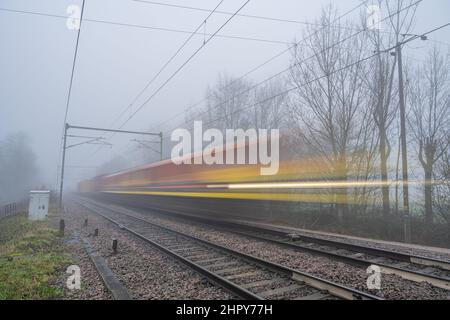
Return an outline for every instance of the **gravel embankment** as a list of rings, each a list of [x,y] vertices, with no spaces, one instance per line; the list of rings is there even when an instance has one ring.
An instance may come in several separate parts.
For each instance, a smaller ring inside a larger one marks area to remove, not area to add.
[[[348,236],[330,234],[299,229],[295,229],[287,227],[285,228],[282,226],[278,227],[270,226],[272,229],[283,231],[290,230],[301,235],[316,237],[321,239],[337,241],[352,244],[365,246],[379,249],[390,250],[396,252],[426,257],[436,259],[447,261],[450,263],[450,250],[443,248],[433,248],[424,246],[399,243],[377,240],[360,238]]]
[[[103,283],[103,282],[95,267],[87,253],[85,248],[79,240],[74,237],[73,230],[69,230],[66,228],[65,244],[68,252],[70,252],[74,264],[80,268],[81,290],[69,290],[67,287],[66,282],[70,276],[70,274],[63,273],[59,280],[59,284],[64,290],[64,299],[73,300],[109,300],[113,298],[108,290]]]
[[[79,261],[82,274],[82,284],[83,290],[72,294],[74,298],[89,299],[111,299],[110,293],[105,292],[105,288],[95,269],[92,271],[93,266],[85,252],[86,260],[83,254],[84,247],[72,237],[75,232],[90,240],[91,244],[106,260],[109,267],[120,281],[127,289],[133,299],[229,299],[233,298],[229,293],[213,285],[196,273],[142,241],[119,229],[114,225],[103,218],[92,214],[88,214],[85,209],[75,204],[71,204],[68,208],[68,212],[65,216],[68,245],[72,246],[71,250],[77,256],[81,257]],[[112,254],[112,238],[118,239],[118,254]],[[95,228],[99,228],[99,237],[94,237],[93,235]],[[84,228],[83,224],[86,217],[88,218],[88,226]]]
[[[406,280],[394,275],[382,275],[382,290],[368,290],[366,285],[367,277],[366,270],[342,263],[334,261],[328,258],[300,252],[263,242],[253,240],[249,238],[218,230],[211,227],[200,226],[193,223],[182,222],[173,218],[167,217],[163,217],[159,214],[149,214],[148,212],[133,210],[133,212],[142,217],[150,219],[154,222],[197,237],[213,242],[265,259],[293,268],[373,294],[375,294],[386,299],[450,299],[450,292],[446,290],[435,287],[427,283],[418,283]]]

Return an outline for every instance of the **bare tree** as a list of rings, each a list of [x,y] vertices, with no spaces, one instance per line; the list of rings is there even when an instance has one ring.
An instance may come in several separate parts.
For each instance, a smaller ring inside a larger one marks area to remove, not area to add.
[[[256,128],[266,128],[270,129],[281,128],[286,122],[287,113],[286,110],[288,93],[280,94],[285,91],[283,82],[273,80],[255,90],[255,102],[259,102],[254,107],[253,113],[254,115],[253,126]]]
[[[290,109],[292,117],[302,124],[305,140],[314,151],[329,165],[330,171],[323,175],[329,175],[332,179],[346,181],[352,173],[352,169],[357,161],[365,152],[365,130],[367,130],[367,112],[363,109],[367,103],[367,90],[363,79],[367,77],[367,69],[363,63],[354,63],[361,59],[366,51],[367,40],[364,33],[352,36],[354,26],[331,22],[336,20],[336,11],[331,7],[323,10],[321,17],[317,24],[325,27],[316,28],[311,27],[308,31],[310,35],[305,46],[295,48],[292,52],[291,80],[299,89],[294,92],[295,98]],[[348,188],[344,188],[335,194],[336,200],[339,196],[338,214],[341,219],[345,216],[347,209]],[[304,58],[309,61],[303,63]]]
[[[409,84],[409,98],[411,111],[409,119],[409,125],[418,149],[417,154],[424,173],[425,219],[427,223],[433,223],[433,217],[432,201],[433,195],[433,171],[435,163],[440,160],[449,148],[450,138],[450,62],[448,56],[443,56],[436,47],[429,54],[425,63],[417,69],[412,79]]]
[[[388,161],[391,151],[391,145],[389,141],[389,129],[395,118],[397,109],[396,98],[397,94],[394,88],[394,79],[396,63],[396,58],[392,59],[389,55],[378,55],[374,60],[372,66],[373,72],[369,78],[367,84],[370,91],[370,100],[369,105],[371,109],[373,119],[377,129],[379,138],[379,152],[380,174],[382,185],[381,189],[382,193],[383,213],[386,218],[390,214],[390,194],[388,182]],[[379,32],[375,32],[371,38],[377,51],[381,51],[384,47],[382,37]]]
[[[447,224],[447,237],[450,244],[450,150],[447,150],[436,164],[435,177],[438,182],[434,191],[433,198],[433,204],[436,209],[437,216]]]
[[[251,122],[248,106],[252,103],[251,83],[242,79],[235,79],[226,75],[219,75],[216,85],[207,89],[207,98],[206,109],[203,113],[202,117],[207,126],[222,129],[247,128]]]
[[[394,81],[396,72],[397,62],[397,56],[392,57],[386,54],[379,54],[372,62],[371,68],[372,72],[370,76],[366,79],[366,84],[370,91],[370,106],[372,110],[372,116],[377,128],[379,137],[379,155],[382,198],[383,206],[383,214],[385,217],[389,216],[390,208],[389,172],[388,163],[392,148],[391,143],[389,141],[390,129],[397,114],[398,104],[398,92],[397,87]],[[381,52],[389,48],[398,43],[401,39],[401,35],[409,32],[412,25],[417,7],[413,5],[414,0],[399,0],[395,1],[387,0],[378,0],[377,5],[381,11],[386,11],[389,15],[388,23],[380,24],[378,27],[368,31],[368,36],[372,43],[375,52]],[[365,25],[368,19],[365,14],[363,17],[363,25]],[[402,11],[403,7],[408,9]]]

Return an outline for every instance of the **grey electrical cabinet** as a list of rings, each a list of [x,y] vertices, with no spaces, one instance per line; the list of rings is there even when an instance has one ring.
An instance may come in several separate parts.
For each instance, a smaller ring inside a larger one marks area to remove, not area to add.
[[[30,220],[43,220],[47,218],[50,198],[50,191],[44,191],[38,190],[40,191],[30,191],[30,196],[29,209],[28,216]]]

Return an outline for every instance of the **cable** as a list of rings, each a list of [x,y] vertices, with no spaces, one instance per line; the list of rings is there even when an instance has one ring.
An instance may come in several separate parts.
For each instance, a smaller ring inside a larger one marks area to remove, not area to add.
[[[135,24],[117,22],[104,20],[83,18],[83,22],[87,22],[120,26],[127,27],[169,32],[178,33],[190,34],[192,31],[161,27],[157,27]],[[248,37],[228,35],[219,35],[219,34],[214,37],[219,38],[242,40],[252,41],[265,43],[282,44],[293,44],[286,41],[257,38],[253,37]],[[69,16],[61,15],[39,12],[20,10],[5,8],[0,7],[0,11],[15,13],[19,13],[65,19],[70,18]],[[327,27],[328,25],[298,21],[279,19],[267,17],[259,17],[271,20],[277,20],[289,22],[293,22],[307,25]],[[429,41],[431,41],[441,45],[450,46],[450,43],[442,41],[430,39]],[[338,28],[357,31],[360,29],[342,26]],[[200,32],[202,33],[196,33],[197,36],[210,36],[211,34]],[[384,31],[379,31],[382,33],[389,34],[393,34],[392,32]],[[211,11],[206,9],[202,9],[202,11]],[[339,27],[334,25],[329,25],[332,27]],[[251,17],[258,17],[256,16],[248,16]]]
[[[297,24],[317,26],[317,24],[312,22],[286,19],[276,18],[264,16],[251,15],[245,14],[239,14],[236,16],[273,21],[292,23]],[[191,7],[186,6],[169,4],[153,2],[149,1],[144,1],[132,0],[134,1],[163,6],[174,7],[199,11],[206,12],[211,12],[210,9]],[[4,8],[0,8],[0,10],[20,13],[24,13],[45,16],[49,17],[64,18],[68,18],[67,16],[52,14],[12,9]],[[99,20],[90,20],[86,19],[85,21],[105,23],[115,23],[111,22]],[[216,11],[216,13],[230,15],[234,14],[232,12],[220,11]],[[146,26],[134,25],[128,25],[135,27],[142,27],[146,28]]]
[[[322,29],[318,30],[312,34],[295,43],[295,44],[282,51],[274,56],[270,58],[261,64],[253,68],[248,72],[225,86],[223,87],[225,88],[229,86],[235,82],[246,77],[276,59],[300,44],[300,43],[305,41],[329,25],[322,25]],[[334,20],[332,23],[336,22],[355,11],[366,4],[370,0],[365,0],[357,6],[346,12]],[[206,100],[208,96],[201,101],[190,107],[186,109],[170,119],[164,122],[165,123],[185,113],[186,111],[195,107]],[[100,151],[99,147],[91,156],[91,157]],[[164,140],[168,138],[168,136],[164,134]],[[167,130],[166,133],[171,130]],[[159,126],[162,127],[161,123]]]
[[[235,95],[229,99],[222,102],[212,107],[213,110],[218,108],[223,105],[239,96],[252,90],[264,83],[265,83],[277,77],[296,66],[301,64],[316,57],[317,55],[326,51],[360,34],[367,30],[361,30],[356,33],[349,36],[337,42],[315,54],[306,58],[271,76],[259,82],[251,87],[246,89]],[[417,5],[424,0],[419,0],[406,7],[380,20],[380,22],[391,18],[395,15],[399,14],[405,10]],[[165,135],[166,133],[172,130],[177,127],[164,131]],[[201,113],[202,115],[211,110]],[[204,99],[203,98],[202,102],[206,100],[208,97]],[[186,121],[182,123],[183,125]],[[236,79],[240,80],[241,78]],[[185,110],[183,113],[187,111]]]
[[[71,76],[68,95],[67,100],[65,113],[64,122],[64,126],[67,121],[67,119],[69,108],[70,101],[72,90],[74,76],[77,58],[79,43],[80,36],[83,18],[85,2],[85,0],[82,0],[82,5],[80,17],[80,23],[77,35],[76,43],[73,61],[72,68]]]
[[[253,89],[263,83],[268,81],[292,68],[294,66],[291,66],[286,69],[264,80],[250,88],[234,96],[229,100],[231,100],[240,95]],[[333,21],[333,23],[341,19],[352,12],[356,10],[367,2],[369,0],[366,0],[358,6],[347,12]],[[354,34],[334,44],[330,47],[328,49],[333,47],[365,31],[366,30],[361,30]],[[255,70],[266,64],[275,58],[283,54],[292,48],[288,48],[288,49],[283,51],[277,55],[273,57],[259,66],[251,70]],[[301,41],[305,41],[309,38],[313,36],[325,28],[332,25],[326,25],[312,34],[311,34],[295,44],[294,46],[299,44]],[[164,132],[164,141],[170,137],[167,135],[168,130]],[[404,8],[396,14],[411,7],[413,5]],[[312,58],[318,54],[318,53],[314,55],[303,61],[304,62],[307,60]],[[414,5],[419,3],[424,0],[418,0]],[[253,71],[251,71],[244,75],[244,77]],[[229,83],[225,88],[230,85]],[[217,108],[218,106],[212,107]],[[232,83],[238,80],[233,81]],[[387,17],[386,19],[391,17]],[[214,120],[215,121],[218,119]]]
[[[396,45],[384,50],[375,53],[369,56],[352,63],[316,78],[299,85],[290,88],[270,97],[264,99],[253,104],[248,105],[243,108],[236,110],[227,116],[243,111],[270,100],[283,95],[290,93],[291,91],[299,89],[307,85],[320,80],[328,76],[352,67],[366,61],[371,59],[383,53],[387,53],[396,48],[418,39],[422,37],[430,34],[446,27],[450,26],[450,22],[435,28],[431,30],[420,35],[416,35]],[[220,117],[206,123],[204,125],[223,119],[225,117]]]
[[[235,16],[239,12],[251,1],[247,0],[232,16],[228,19],[206,40],[204,42],[178,69],[155,91],[148,99],[144,101],[136,111],[126,120],[122,124],[119,128],[120,129],[124,127],[144,106],[164,88],[190,61],[196,56],[198,52],[202,49],[224,28]],[[95,155],[100,149],[99,147],[91,156],[91,157]],[[209,18],[214,11],[207,17]],[[222,0],[216,8],[222,3]],[[204,24],[202,24],[198,27],[200,27]]]
[[[235,15],[243,9],[251,0],[247,0],[231,17],[214,32],[212,36],[211,36],[183,63],[165,82],[147,99],[140,106],[119,128],[121,128],[127,124],[140,110],[160,92],[186,65],[197,55],[197,53],[201,51],[214,37],[221,30],[233,19]]]
[[[114,120],[111,126],[113,126],[122,116],[124,114],[133,107],[133,106],[146,90],[176,57],[181,51],[188,43],[198,31],[208,20],[214,13],[223,2],[225,0],[221,0],[213,10],[209,14],[199,25],[183,43],[176,51],[152,78],[138,94],[129,105],[121,114],[116,120]]]
[[[417,2],[414,4],[412,5],[414,5],[420,2],[419,0],[418,2]],[[365,31],[363,30],[359,32]],[[260,103],[262,102],[257,102]],[[170,80],[169,79],[169,81],[170,81]],[[145,103],[144,102],[144,104],[145,104]],[[139,110],[138,109],[138,111],[139,111]]]
[[[174,33],[191,34],[192,31],[171,28],[150,26],[135,24],[117,22],[104,20],[83,18],[83,22],[89,22],[93,23],[113,25],[125,27],[130,27],[135,28],[152,30],[157,31],[161,31]],[[265,39],[253,37],[249,37],[230,35],[221,35],[219,34],[215,36],[218,38],[240,40],[268,43],[278,44],[285,45],[290,43],[285,41]],[[57,18],[65,19],[69,18],[68,16],[52,14],[38,12],[19,10],[4,8],[0,8],[0,11],[15,13],[29,14],[34,15]],[[202,32],[198,32],[193,35],[200,36],[211,36],[211,34]]]
[[[249,71],[243,75],[232,81],[220,89],[222,90],[227,88],[233,84],[245,78],[249,75],[260,69],[271,62],[280,57],[294,48],[307,40],[328,26],[326,25],[322,26],[322,28],[298,41],[291,46],[275,55],[270,58],[262,63],[253,68]],[[206,101],[206,100],[213,95],[211,93],[204,98],[198,102],[185,109],[174,116],[166,120],[159,124],[160,127],[184,114],[188,111],[196,107]],[[332,23],[333,24],[338,21],[355,11],[366,4],[370,0],[365,0],[360,4],[348,11],[343,14],[334,20]]]
[[[68,93],[66,104],[62,133],[62,135],[64,135],[69,109],[72,90],[75,70],[78,53],[79,42],[82,24],[85,5],[85,0],[82,0],[82,6],[80,16],[80,22],[77,34],[77,36],[74,54],[73,59],[71,74]],[[63,147],[62,144],[64,137],[62,137],[60,145],[60,149],[61,151]],[[61,152],[60,154],[60,159],[61,157]],[[61,160],[59,159],[58,163]],[[59,181],[57,181],[58,185]]]
[[[226,115],[227,116],[233,115],[254,107],[260,104],[273,99],[287,94],[293,91],[325,78],[329,76],[347,69],[360,64],[373,58],[379,55],[384,53],[388,53],[393,50],[399,46],[402,46],[408,43],[430,34],[444,28],[450,26],[450,22],[441,26],[435,28],[420,35],[415,35],[410,38],[387,49],[380,51],[374,53],[364,58],[358,60],[335,70],[301,84],[280,92],[274,95],[256,102],[252,104],[247,105]],[[226,117],[220,117],[215,119],[203,124],[206,125],[225,118]]]
[[[189,34],[192,32],[187,30],[169,28],[163,27],[157,27],[126,23],[114,22],[102,20],[86,19],[84,21],[106,24],[116,25],[121,26],[130,27],[160,31],[176,33]],[[239,40],[243,40],[257,42],[279,44],[289,44],[289,42],[278,40],[273,40],[253,37],[249,37],[230,35],[223,35],[219,34],[215,36],[218,38]],[[200,36],[211,36],[211,34],[200,32],[202,33],[196,33],[193,35]]]
[[[277,18],[262,16],[243,14],[237,14],[236,16],[263,20],[272,21],[291,23],[307,25],[312,25],[313,23],[302,21],[285,19]],[[211,10],[203,8],[181,5],[171,4],[152,1],[138,0],[134,0],[132,1],[143,3],[154,5],[164,6],[190,10],[207,12]],[[222,11],[216,11],[216,13],[227,15],[233,15],[233,13],[232,12]]]
[[[268,21],[281,22],[299,24],[306,25],[319,26],[320,24],[304,21],[286,19],[263,16],[244,14],[237,14],[236,16],[240,17],[256,19],[264,20]],[[207,12],[211,10],[203,8],[181,5],[164,3],[152,1],[140,0],[134,0],[132,1],[143,3],[154,5],[162,6],[171,7],[182,9],[186,9],[190,10]],[[232,15],[234,13],[225,11],[216,11],[217,14]]]
[[[198,34],[198,30],[203,26],[214,13],[223,2],[225,0],[221,0],[214,9],[210,11],[208,15],[190,35],[176,51],[160,69],[146,85],[138,94],[124,111],[114,120],[110,126],[111,127],[130,109],[131,109],[136,102],[148,88],[173,60],[181,51],[193,37],[194,35]],[[101,149],[99,148],[92,154],[94,155]],[[115,135],[113,134],[109,136],[109,140],[110,138]]]

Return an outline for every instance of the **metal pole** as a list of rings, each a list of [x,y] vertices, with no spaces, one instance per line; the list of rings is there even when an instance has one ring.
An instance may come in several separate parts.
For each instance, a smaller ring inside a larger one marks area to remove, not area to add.
[[[404,94],[403,69],[402,71],[402,52],[401,45],[399,42],[396,49],[398,58],[399,94],[400,110],[401,134],[402,163],[402,172],[403,194],[403,208],[404,230],[404,238],[405,242],[411,242],[411,226],[410,222],[409,199],[408,176],[407,147],[406,134],[406,116]]]
[[[154,133],[134,131],[119,130],[93,127],[77,126],[70,125],[66,122],[64,133],[64,141],[62,161],[61,170],[60,192],[59,199],[59,205],[62,209],[63,197],[64,171],[65,171],[65,160],[66,150],[71,147],[81,144],[78,144],[67,147],[67,139],[68,135],[67,133],[69,129],[89,130],[94,131],[111,132],[129,134],[141,135],[156,136],[160,136],[160,154],[161,152],[160,158],[162,161],[163,157],[163,132],[158,133]],[[83,144],[85,143],[80,143]]]
[[[163,134],[161,131],[159,135],[160,135],[160,159],[162,162],[163,158]]]
[[[65,160],[66,149],[67,137],[67,132],[70,126],[66,123],[65,125],[64,136],[63,151],[61,169],[60,189],[59,200],[59,207],[62,208],[63,196],[63,188],[64,180]]]

